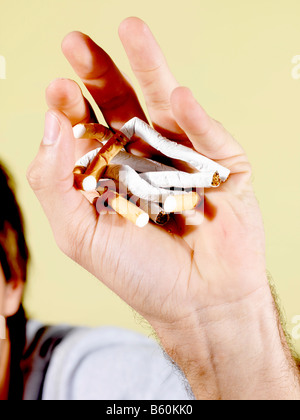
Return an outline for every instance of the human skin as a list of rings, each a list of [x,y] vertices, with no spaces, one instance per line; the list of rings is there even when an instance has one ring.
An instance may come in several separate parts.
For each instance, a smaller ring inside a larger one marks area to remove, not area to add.
[[[195,148],[193,149],[231,170],[230,178],[220,188],[206,191],[205,198],[205,217],[201,226],[185,226],[179,216],[169,230],[150,224],[141,230],[118,215],[99,214],[73,186],[73,168],[77,159],[96,145],[74,139],[71,127],[80,122],[95,122],[94,115],[75,82],[62,79],[54,81],[47,90],[46,97],[49,108],[46,118],[44,138],[37,156],[28,170],[28,179],[48,218],[58,245],[70,257],[94,275],[149,321],[155,330],[165,350],[184,372],[197,399],[300,399],[299,377],[296,365],[283,335],[266,275],[265,240],[262,218],[251,184],[251,167],[243,149],[221,125],[209,116],[197,102],[189,89],[179,86],[171,72],[158,45],[146,24],[137,18],[128,18],[120,25],[119,34],[133,70],[141,86],[152,123],[156,129],[169,138]],[[145,115],[129,82],[115,66],[108,55],[87,36],[74,31],[64,39],[62,46],[63,52],[94,98],[108,124],[117,129],[134,116],[147,120]],[[151,156],[152,150],[137,140],[130,148],[131,152]]]

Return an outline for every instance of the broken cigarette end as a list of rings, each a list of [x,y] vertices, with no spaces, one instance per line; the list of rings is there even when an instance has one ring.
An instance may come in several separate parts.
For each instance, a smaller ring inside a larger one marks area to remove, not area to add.
[[[78,139],[83,138],[87,130],[86,129],[84,125],[85,124],[79,124],[73,127],[73,133],[75,138]]]
[[[144,214],[140,214],[137,218],[135,223],[137,227],[143,228],[144,227],[148,224],[149,220],[149,215],[146,213],[142,213]]]
[[[164,211],[167,213],[180,213],[185,211],[192,210],[197,207],[201,199],[198,193],[194,192],[189,193],[181,195],[171,195],[167,197],[163,204]]]
[[[83,185],[83,190],[87,192],[95,190],[97,186],[97,180],[92,176],[88,176],[83,180],[82,187]]]
[[[86,176],[83,174],[74,173],[74,185],[77,189],[82,190],[86,192],[88,192],[96,190],[97,186],[97,181],[94,176]]]
[[[217,172],[215,172],[213,176],[212,183],[211,182],[212,187],[219,187],[221,183],[221,179],[219,173]]]
[[[160,212],[157,216],[155,220],[155,223],[161,226],[162,226],[168,223],[170,219],[170,218],[169,214],[168,214],[164,212]]]
[[[76,166],[73,171],[74,174],[84,174],[86,170],[86,167],[82,166]]]
[[[155,223],[161,226],[162,226],[169,222],[170,218],[169,214],[166,213],[158,204],[153,202],[149,202],[145,199],[139,198],[137,206],[140,208],[148,214],[150,219]]]

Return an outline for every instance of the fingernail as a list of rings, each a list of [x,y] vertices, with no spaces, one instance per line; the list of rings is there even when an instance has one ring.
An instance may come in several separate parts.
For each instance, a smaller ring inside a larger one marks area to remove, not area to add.
[[[45,128],[43,142],[44,145],[52,145],[58,140],[60,132],[61,129],[60,124],[56,116],[50,111],[48,111],[45,118]]]

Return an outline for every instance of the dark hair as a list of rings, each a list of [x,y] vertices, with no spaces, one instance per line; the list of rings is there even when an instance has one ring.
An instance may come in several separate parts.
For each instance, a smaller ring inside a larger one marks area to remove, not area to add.
[[[0,162],[0,192],[1,196],[0,217],[0,263],[7,283],[14,278],[18,278],[25,282],[27,277],[27,270],[29,258],[29,253],[25,238],[23,218],[15,196],[13,181],[4,167]],[[6,319],[9,332],[11,344],[9,399],[22,399],[23,387],[23,381],[20,367],[20,363],[25,344],[26,321],[26,317],[22,304],[16,314]]]

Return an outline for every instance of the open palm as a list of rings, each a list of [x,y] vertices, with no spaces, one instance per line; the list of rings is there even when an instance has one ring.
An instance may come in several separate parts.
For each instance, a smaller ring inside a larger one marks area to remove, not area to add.
[[[189,89],[179,86],[169,69],[160,49],[147,26],[138,18],[129,18],[120,25],[120,36],[134,72],[141,86],[153,127],[170,139],[192,147],[200,153],[230,169],[231,174],[227,182],[217,189],[205,191],[204,221],[198,226],[185,226],[181,216],[176,217],[167,230],[150,223],[141,230],[117,215],[99,214],[73,186],[72,170],[77,159],[91,149],[97,146],[93,141],[74,140],[71,126],[83,122],[95,122],[94,113],[75,82],[63,79],[56,80],[48,87],[46,95],[51,114],[58,122],[60,129],[58,141],[53,144],[46,139],[28,172],[28,178],[48,217],[58,244],[64,252],[102,281],[154,325],[172,323],[185,319],[204,308],[236,302],[266,285],[263,226],[259,209],[251,185],[251,168],[243,149],[219,123],[209,117],[193,97]],[[147,121],[136,94],[127,79],[117,68],[109,56],[86,35],[75,32],[68,35],[63,42],[63,52],[97,103],[108,125],[117,129],[134,116]],[[128,147],[131,152],[151,156],[152,150],[138,139]]]

